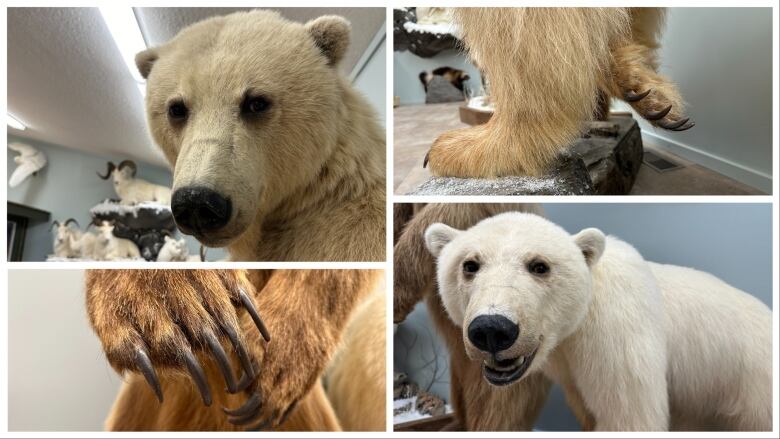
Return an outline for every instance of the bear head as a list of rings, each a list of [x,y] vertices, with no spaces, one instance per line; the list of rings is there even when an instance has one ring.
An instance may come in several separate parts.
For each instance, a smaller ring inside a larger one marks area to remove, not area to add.
[[[208,19],[185,28],[170,42],[137,54],[136,63],[141,75],[147,79],[146,108],[151,134],[173,168],[172,210],[177,224],[184,233],[193,235],[207,246],[226,246],[244,232],[258,215],[265,215],[292,193],[315,180],[323,165],[337,145],[339,132],[344,130],[339,119],[344,112],[341,96],[342,79],[337,67],[349,43],[350,24],[338,16],[324,16],[304,24],[287,21],[275,12],[251,11]]]
[[[447,313],[454,323],[461,328],[466,352],[470,359],[483,362],[483,376],[492,385],[507,385],[517,381],[529,371],[539,370],[558,343],[573,333],[585,317],[591,300],[591,269],[604,251],[605,236],[598,229],[586,229],[572,236],[560,227],[535,214],[509,212],[486,219],[467,230],[461,231],[440,223],[429,226],[425,233],[426,246],[437,260],[437,278],[439,293]]]

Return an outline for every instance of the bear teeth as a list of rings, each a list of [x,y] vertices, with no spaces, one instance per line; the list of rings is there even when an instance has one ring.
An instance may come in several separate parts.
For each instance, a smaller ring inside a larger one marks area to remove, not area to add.
[[[523,357],[522,355],[520,358],[519,356],[518,364],[521,365],[524,363],[525,359],[524,355]]]

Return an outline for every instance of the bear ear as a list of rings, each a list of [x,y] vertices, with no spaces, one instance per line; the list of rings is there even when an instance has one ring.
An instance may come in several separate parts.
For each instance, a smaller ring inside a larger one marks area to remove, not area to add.
[[[581,250],[588,266],[591,267],[600,259],[605,247],[605,236],[601,231],[595,228],[589,228],[581,231],[574,236],[574,241]]]
[[[136,54],[135,59],[135,63],[141,75],[144,79],[147,79],[155,62],[158,58],[158,52],[157,48],[151,48]]]
[[[460,231],[444,224],[440,223],[436,223],[429,226],[426,230],[424,236],[426,246],[430,252],[434,257],[438,257],[443,247],[454,239],[460,232]]]
[[[350,38],[350,23],[342,17],[333,15],[328,15],[309,21],[305,26],[307,30],[314,40],[315,44],[326,57],[329,65],[334,66],[340,62],[347,50]]]

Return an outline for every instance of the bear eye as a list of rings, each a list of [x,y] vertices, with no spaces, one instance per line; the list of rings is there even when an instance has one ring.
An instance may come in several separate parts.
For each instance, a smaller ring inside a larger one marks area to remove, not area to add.
[[[463,263],[463,272],[470,275],[475,273],[479,270],[480,266],[478,262],[472,260],[468,260]]]
[[[539,275],[543,275],[548,273],[550,269],[548,264],[542,261],[534,260],[528,265],[528,269],[532,274]]]
[[[173,120],[180,121],[186,119],[188,115],[189,111],[185,104],[181,101],[173,101],[168,107],[168,113],[169,117]]]
[[[255,115],[263,113],[269,109],[272,103],[268,99],[263,96],[247,96],[244,100],[241,105],[241,113],[249,115]]]

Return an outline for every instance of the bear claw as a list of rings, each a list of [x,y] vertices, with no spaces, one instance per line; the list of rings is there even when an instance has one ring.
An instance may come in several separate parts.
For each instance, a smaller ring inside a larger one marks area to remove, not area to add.
[[[652,111],[647,113],[643,115],[646,120],[653,121],[659,120],[666,116],[671,110],[672,109],[672,105],[670,105],[665,108],[661,110],[657,111]]]
[[[624,93],[624,100],[628,102],[636,102],[644,98],[649,95],[652,90],[653,89],[648,89],[648,90],[642,93],[638,94],[634,91],[633,90],[629,90]]]
[[[256,310],[254,305],[250,297],[246,293],[243,289],[239,289],[239,295],[241,302],[244,307],[248,312],[266,342],[270,342],[270,334]]]
[[[146,352],[141,348],[139,348],[136,353],[136,365],[148,383],[152,388],[156,396],[161,404],[163,401],[163,396],[159,380],[154,368]]]
[[[680,130],[683,126],[687,124],[690,118],[686,118],[675,122],[661,121],[658,122],[658,125],[665,129],[672,130]],[[692,125],[684,129],[688,129],[694,125],[690,124]]]

